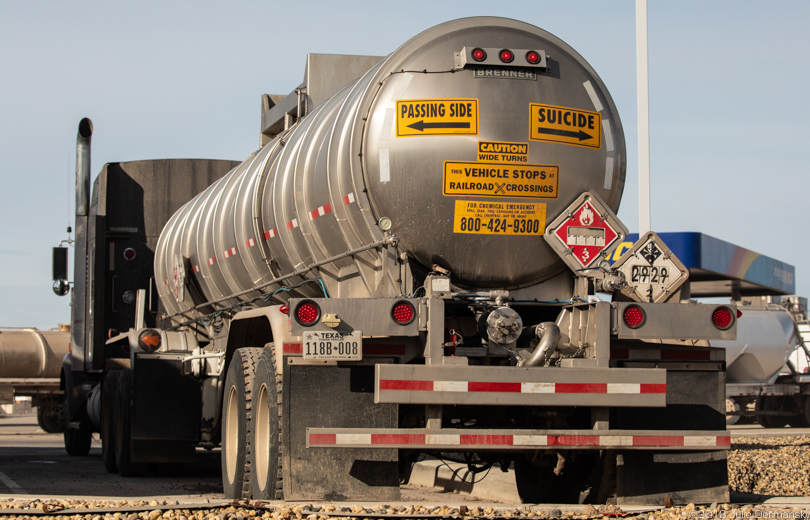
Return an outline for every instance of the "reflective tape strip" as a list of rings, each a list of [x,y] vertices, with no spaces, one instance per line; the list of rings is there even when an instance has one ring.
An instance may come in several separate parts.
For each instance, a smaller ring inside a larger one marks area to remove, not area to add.
[[[537,382],[487,382],[443,381],[397,380],[382,379],[379,383],[380,390],[412,391],[498,393],[553,394],[627,394],[633,395],[644,394],[666,394],[666,384],[612,383],[559,383]]]
[[[164,285],[168,286],[168,280],[165,280],[164,278]]]
[[[236,247],[234,247],[227,250],[223,252],[224,257],[227,258],[234,256],[238,254],[238,251]]]
[[[597,435],[567,434],[549,435],[523,434],[450,434],[425,434],[401,430],[400,432],[392,431],[384,433],[308,433],[308,445],[331,445],[364,446],[380,445],[393,446],[477,446],[481,447],[504,446],[556,446],[579,447],[630,447],[645,448],[668,447],[701,448],[730,447],[730,436],[724,435],[691,436],[677,435]]]
[[[348,205],[355,202],[355,198],[353,193],[349,193],[343,197],[344,205]]]
[[[292,354],[303,354],[303,348],[301,343],[283,343],[283,348],[282,346],[283,354],[287,355]]]
[[[277,236],[277,232],[276,227],[272,229],[264,232],[264,236],[265,240],[268,240]]]
[[[292,219],[292,220],[287,222],[287,226],[288,230],[291,230],[298,227],[298,224],[297,219]]]
[[[309,212],[311,220],[314,220],[319,217],[327,214],[332,211],[330,203],[320,207],[316,209]]]
[[[209,266],[211,266],[215,264],[216,262],[216,258],[214,257],[210,258],[209,257],[208,262],[207,260]]]
[[[256,245],[256,240],[253,238],[251,238],[245,242],[245,243],[248,249]]]
[[[193,272],[198,273],[202,270],[201,269],[199,265],[196,265],[192,267]]]

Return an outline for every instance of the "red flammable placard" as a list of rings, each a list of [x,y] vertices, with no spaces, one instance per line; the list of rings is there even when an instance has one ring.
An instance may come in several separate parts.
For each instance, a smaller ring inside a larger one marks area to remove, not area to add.
[[[611,245],[618,235],[616,231],[608,223],[602,219],[590,202],[586,201],[573,213],[572,218],[566,219],[553,233],[571,250],[573,255],[583,268],[588,267],[597,259],[602,251]]]

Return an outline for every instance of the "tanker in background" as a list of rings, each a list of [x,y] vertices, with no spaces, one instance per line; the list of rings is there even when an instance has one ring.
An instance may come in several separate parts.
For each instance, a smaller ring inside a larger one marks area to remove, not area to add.
[[[35,328],[0,328],[0,404],[14,404],[16,397],[30,397],[32,406],[37,407],[37,417],[40,428],[49,433],[57,433],[63,431],[59,416],[58,408],[62,393],[60,386],[60,375],[63,358],[68,355],[70,338],[69,325],[65,324],[53,330],[40,331]]]
[[[620,120],[606,87],[585,60],[561,40],[529,24],[501,18],[470,18],[445,23],[419,34],[385,58],[309,54],[304,82],[289,96],[263,97],[262,148],[241,164],[218,161],[145,161],[105,165],[90,192],[89,153],[92,123],[81,120],[77,148],[77,206],[73,301],[72,355],[63,367],[67,414],[66,449],[74,455],[87,454],[91,432],[101,431],[104,465],[126,476],[147,473],[155,463],[192,461],[197,448],[222,447],[223,486],[227,498],[395,500],[413,462],[423,453],[467,462],[477,472],[494,465],[514,466],[519,491],[525,502],[604,501],[613,494],[619,503],[727,501],[724,351],[706,346],[706,341],[736,337],[736,306],[690,303],[687,275],[655,233],[646,234],[613,269],[604,260],[628,232],[616,217],[625,180],[625,144]],[[613,303],[596,300],[595,291],[614,293]]]
[[[737,340],[712,342],[713,346],[725,348],[727,352],[727,411],[729,424],[754,420],[764,427],[806,427],[810,425],[810,376],[807,369],[810,358],[810,323],[807,312],[807,298],[795,297],[775,297],[746,298],[739,303],[745,318],[739,320]]]

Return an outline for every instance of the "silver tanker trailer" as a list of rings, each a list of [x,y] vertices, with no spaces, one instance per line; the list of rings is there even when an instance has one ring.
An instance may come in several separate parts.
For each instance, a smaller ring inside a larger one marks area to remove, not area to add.
[[[63,325],[53,330],[41,331],[34,328],[0,328],[0,404],[14,403],[16,397],[30,397],[32,406],[37,407],[37,417],[40,428],[49,433],[57,433],[62,431],[58,411],[58,406],[61,399],[60,376],[62,361],[69,351],[69,326]]]
[[[92,124],[86,119],[79,124],[72,355],[63,368],[67,416],[66,449],[75,455],[86,454],[92,431],[101,431],[104,465],[127,476],[151,471],[155,464],[192,461],[196,449],[221,447],[224,494],[229,498],[395,500],[413,462],[423,454],[467,462],[473,469],[514,467],[524,501],[603,501],[614,494],[620,503],[660,501],[667,495],[676,502],[727,500],[724,350],[701,346],[708,340],[735,339],[736,306],[690,303],[685,272],[654,232],[642,238],[613,269],[604,259],[628,232],[616,217],[625,181],[625,145],[621,122],[606,87],[585,60],[561,40],[534,26],[502,18],[468,18],[445,23],[419,34],[385,58],[309,54],[304,81],[290,96],[263,96],[262,148],[240,164],[217,161],[147,161],[105,164],[90,193],[89,152]],[[613,303],[595,299],[595,291],[614,293]]]

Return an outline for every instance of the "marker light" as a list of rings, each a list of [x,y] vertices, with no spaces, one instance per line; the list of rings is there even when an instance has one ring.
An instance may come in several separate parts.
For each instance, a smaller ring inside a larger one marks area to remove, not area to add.
[[[392,308],[391,315],[395,322],[401,325],[406,325],[412,322],[415,317],[415,311],[414,307],[410,302],[404,301],[398,301]]]
[[[320,317],[321,312],[319,306],[314,302],[310,300],[306,300],[299,303],[296,308],[294,316],[298,323],[305,326],[310,326],[316,323]]]
[[[536,51],[528,51],[526,55],[526,61],[531,64],[536,64],[540,63],[541,59],[541,58],[540,54]]]
[[[484,61],[487,57],[486,53],[483,49],[479,48],[474,48],[471,54],[474,61],[480,62]]]
[[[126,260],[130,261],[135,259],[136,255],[136,251],[132,248],[127,248],[123,251],[123,255]]]
[[[286,315],[289,315],[290,311],[290,308],[288,303],[284,303],[286,304],[281,305],[279,309],[280,312]]]
[[[146,329],[139,334],[138,339],[138,348],[147,353],[152,353],[158,350],[161,345],[161,337],[159,332],[153,329]]]
[[[509,63],[513,61],[514,59],[514,54],[509,50],[505,49],[500,51],[499,56],[500,60],[505,63]]]
[[[726,330],[732,326],[734,322],[734,317],[732,311],[728,307],[723,306],[716,308],[712,314],[712,321],[715,327],[721,330]]]
[[[634,329],[641,327],[645,323],[646,319],[645,313],[641,307],[636,305],[628,305],[623,312],[623,319],[625,323],[629,328]]]

